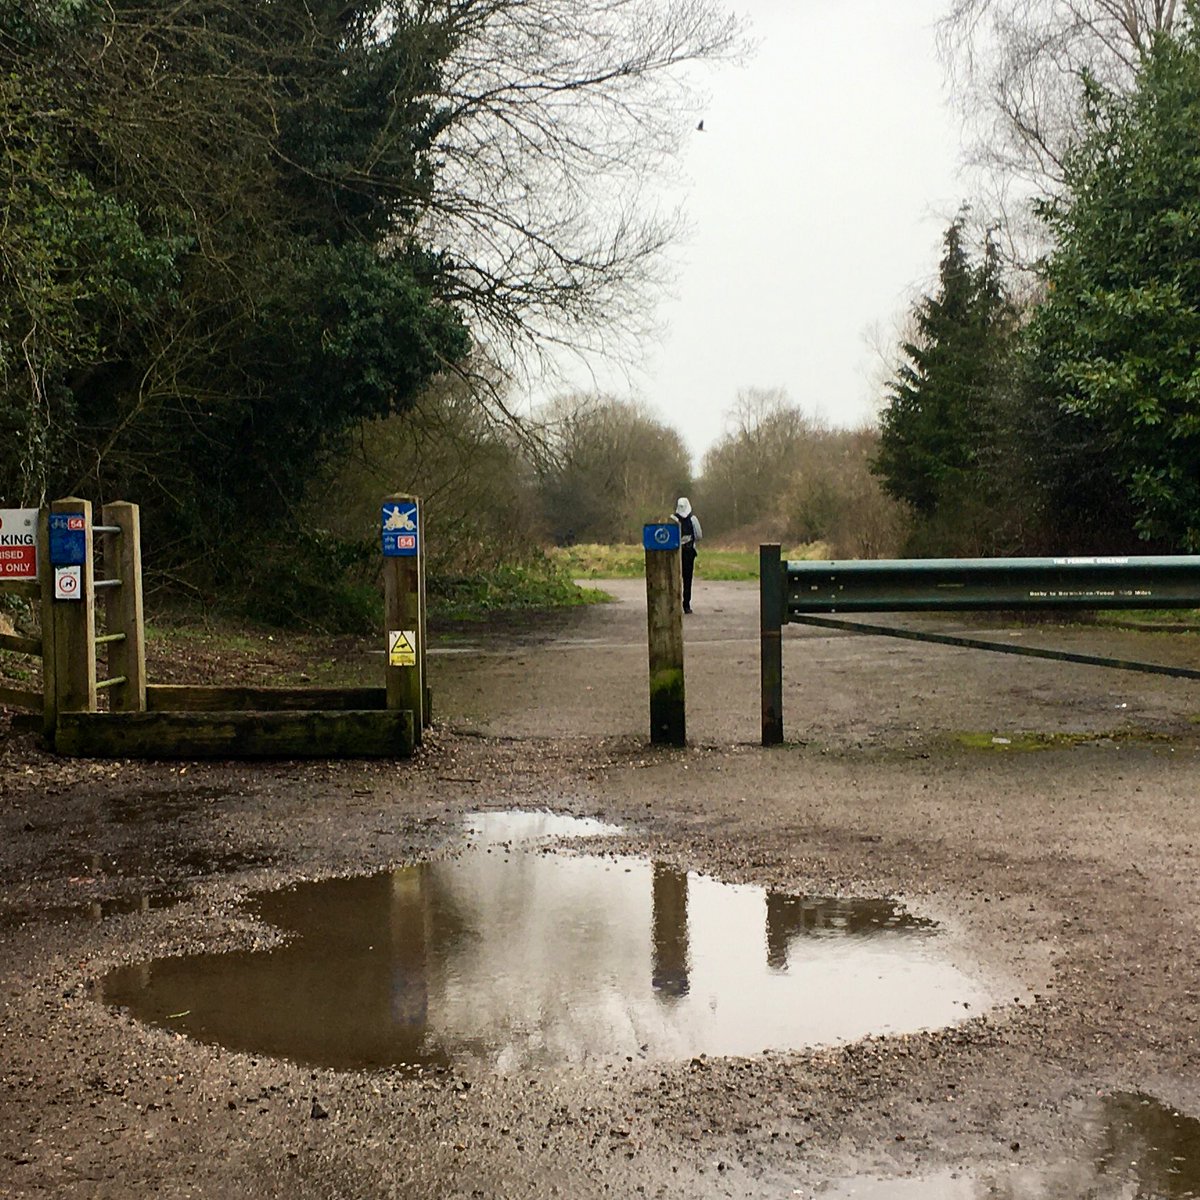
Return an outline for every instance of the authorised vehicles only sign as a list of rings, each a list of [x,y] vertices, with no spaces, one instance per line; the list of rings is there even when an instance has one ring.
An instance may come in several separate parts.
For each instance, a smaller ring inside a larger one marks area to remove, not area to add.
[[[38,509],[0,509],[0,580],[36,580],[38,576],[37,541]]]

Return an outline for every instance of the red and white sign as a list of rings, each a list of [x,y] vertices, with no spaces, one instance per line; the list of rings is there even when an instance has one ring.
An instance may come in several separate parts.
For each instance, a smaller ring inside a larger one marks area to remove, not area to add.
[[[38,577],[37,542],[38,509],[0,509],[0,581],[29,579],[35,581]]]
[[[82,598],[82,567],[77,565],[54,567],[54,598],[60,600],[78,600]]]

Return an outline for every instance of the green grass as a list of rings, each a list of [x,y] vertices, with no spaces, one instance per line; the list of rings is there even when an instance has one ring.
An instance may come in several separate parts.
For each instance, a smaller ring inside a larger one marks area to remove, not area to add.
[[[1098,625],[1111,626],[1133,626],[1147,628],[1161,627],[1166,631],[1200,631],[1200,610],[1192,609],[1140,609],[1138,610],[1099,610],[1094,615],[1094,623]]]
[[[1117,730],[1106,732],[1082,733],[1054,733],[1023,731],[1000,734],[972,731],[962,731],[951,734],[951,740],[966,749],[987,752],[1032,752],[1075,747],[1079,745],[1104,741],[1131,743],[1170,740],[1160,734],[1142,730]]]
[[[596,589],[577,587],[568,572],[554,559],[529,566],[505,566],[483,574],[457,578],[428,578],[427,589],[431,617],[458,619],[480,618],[498,611],[563,608],[610,601],[611,597]]]
[[[567,575],[574,579],[600,579],[641,578],[645,571],[645,550],[639,545],[613,545],[581,544],[549,551],[551,558],[562,565]],[[759,549],[711,549],[703,545],[699,552],[696,569],[699,576],[707,580],[757,580],[759,571]],[[783,556],[791,560],[820,558],[825,556],[826,546],[818,543],[789,549]]]
[[[235,619],[227,617],[217,621],[206,621],[204,617],[197,615],[195,625],[177,624],[179,616],[173,616],[170,625],[146,620],[144,633],[147,641],[165,645],[178,644],[182,647],[193,645],[216,647],[233,652],[251,652],[257,650],[261,643],[274,635],[266,632],[259,634],[248,633],[237,627]]]

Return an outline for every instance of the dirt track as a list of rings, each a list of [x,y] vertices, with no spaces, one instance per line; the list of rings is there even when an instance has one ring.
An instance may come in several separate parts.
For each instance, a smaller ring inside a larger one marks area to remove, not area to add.
[[[698,582],[686,637],[689,750],[649,750],[642,584],[611,584],[620,601],[507,630],[439,637],[430,663],[438,726],[414,763],[98,764],[55,761],[22,735],[0,742],[2,1059],[0,1063],[0,1196],[736,1196],[1117,1197],[1189,1195],[1200,1169],[1176,1149],[1178,1183],[1118,1161],[1098,1169],[1090,1111],[1100,1093],[1142,1093],[1200,1117],[1200,925],[1197,682],[792,628],[785,631],[785,748],[759,748],[757,602],[754,586]],[[446,851],[464,811],[532,806],[605,817],[629,829],[623,848],[724,878],[814,895],[890,895],[945,923],[955,958],[994,987],[997,1006],[952,1030],[751,1059],[606,1064],[579,1071],[506,1078],[472,1066],[414,1081],[391,1073],[334,1073],[213,1049],[136,1023],[96,1002],[94,982],[109,966],[167,952],[255,944],[265,936],[235,904],[246,891],[308,877],[362,872]],[[1198,667],[1196,637],[1048,626],[987,632],[988,637]],[[184,897],[170,906],[91,922],[70,906],[177,887]],[[915,1183],[853,1193],[840,1181],[857,1174]],[[1011,750],[1021,732],[1063,736],[1053,749]],[[989,748],[964,748],[956,731]]]

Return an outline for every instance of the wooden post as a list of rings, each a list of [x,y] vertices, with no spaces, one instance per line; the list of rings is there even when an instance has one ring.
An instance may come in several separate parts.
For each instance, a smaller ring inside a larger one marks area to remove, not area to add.
[[[762,746],[776,745],[783,743],[782,680],[782,628],[785,612],[786,575],[779,544],[762,544],[760,548],[760,617]]]
[[[123,634],[121,640],[108,643],[108,677],[124,676],[126,682],[111,689],[109,704],[111,711],[146,712],[146,680],[139,511],[137,506],[126,502],[113,502],[102,508],[102,524],[119,527],[120,533],[103,533],[103,559],[106,578],[120,580],[120,586],[107,589],[106,603],[106,632]]]
[[[649,659],[650,721],[652,744],[686,746],[686,733],[681,553],[677,542],[671,549],[650,549],[648,542],[645,554]]]
[[[424,729],[432,725],[432,691],[430,686],[427,665],[427,606],[424,558],[425,533],[423,504],[418,503],[418,561],[419,583],[419,622],[418,627],[419,657],[422,685],[422,709],[420,724]]]
[[[95,610],[93,556],[92,507],[89,501],[72,497],[51,502],[50,511],[51,532],[48,539],[51,549],[55,544],[55,517],[83,517],[82,543],[81,562],[68,564],[54,563],[52,554],[49,569],[51,580],[53,641],[53,671],[57,712],[95,712],[97,708],[95,641]],[[78,567],[78,581],[72,585],[72,593],[79,598],[57,598],[64,581],[58,578],[56,569],[65,565]]]
[[[388,710],[407,710],[413,712],[413,735],[415,744],[421,743],[425,702],[422,664],[424,656],[421,599],[421,578],[423,571],[423,550],[419,537],[419,503],[416,497],[398,494],[387,497],[383,504],[384,585],[385,597],[385,639],[387,648],[386,685],[387,706]],[[393,513],[412,514],[398,519],[412,521],[412,530],[399,524],[394,530],[387,527]],[[411,536],[412,546],[406,544]]]
[[[38,568],[41,597],[42,671],[43,703],[43,735],[52,741],[57,723],[57,690],[55,666],[53,596],[53,569],[50,562],[49,531],[49,509],[44,506],[39,510],[38,533]]]

